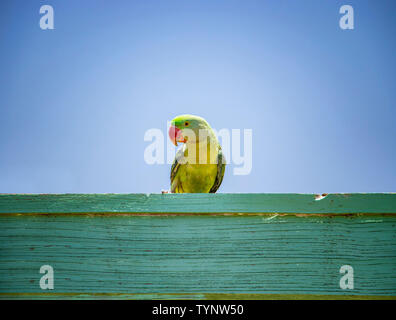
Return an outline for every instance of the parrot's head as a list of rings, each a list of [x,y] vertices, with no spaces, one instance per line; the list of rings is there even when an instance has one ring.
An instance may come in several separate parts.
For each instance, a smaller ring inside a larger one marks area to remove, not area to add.
[[[211,128],[207,121],[201,117],[192,115],[181,115],[174,118],[171,123],[169,130],[169,136],[174,145],[177,146],[177,142],[187,143],[187,141],[191,142],[195,142],[199,140],[201,130],[210,130]]]

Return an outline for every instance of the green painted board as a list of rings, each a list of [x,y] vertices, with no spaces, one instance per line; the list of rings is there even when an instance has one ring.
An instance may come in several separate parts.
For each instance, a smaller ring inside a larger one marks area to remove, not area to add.
[[[157,214],[165,213],[176,214],[188,214],[192,213],[209,214],[229,213],[234,214],[242,213],[250,214],[255,213],[270,214],[274,213],[289,214],[370,214],[396,214],[396,194],[330,194],[319,200],[315,200],[315,194],[222,194],[217,194],[24,194],[20,195],[0,194],[0,214],[15,214],[19,213],[32,214],[75,214],[79,213],[102,214],[112,213]]]
[[[9,293],[47,293],[39,288],[40,266],[46,264],[53,266],[55,275],[55,287],[51,294],[73,293],[78,294],[134,294],[136,298],[145,298],[160,295],[168,295],[201,297],[205,294],[258,294],[319,295],[377,295],[396,296],[396,217],[318,217],[306,218],[289,216],[269,218],[260,217],[188,216],[148,217],[130,216],[99,217],[79,216],[72,217],[58,216],[39,216],[17,217],[0,217],[0,292],[5,297]],[[354,290],[342,290],[339,286],[341,265],[351,265],[354,269]]]
[[[0,299],[257,299],[396,299],[396,207],[394,194],[331,194],[320,200],[315,200],[313,195],[258,194],[172,195],[94,195],[0,195]],[[39,270],[42,265],[51,265],[54,270],[54,290],[42,290],[39,285],[40,276]],[[344,264],[354,268],[354,290],[341,289],[339,283],[342,276],[339,271]],[[221,213],[235,213],[230,216]]]

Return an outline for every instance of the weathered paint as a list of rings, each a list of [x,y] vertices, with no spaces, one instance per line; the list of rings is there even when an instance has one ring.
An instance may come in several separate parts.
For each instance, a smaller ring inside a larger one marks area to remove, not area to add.
[[[0,298],[39,298],[58,297],[74,299],[96,298],[139,299],[157,298],[161,299],[178,298],[210,299],[223,298],[291,299],[364,298],[371,296],[394,298],[396,294],[396,217],[391,216],[313,217],[275,216],[271,217],[251,216],[96,216],[0,216]],[[55,274],[55,289],[44,291],[39,288],[40,266],[46,264],[53,266]],[[340,267],[347,264],[353,266],[355,289],[343,290],[339,288]],[[121,203],[113,199],[112,204],[121,209],[129,210],[128,201]],[[62,203],[62,211],[81,209],[82,201],[74,208],[72,196],[71,209]],[[48,208],[37,206],[35,210],[58,209],[51,199]],[[99,210],[108,210],[112,207],[99,201]],[[378,203],[375,207],[388,212],[393,210]],[[2,210],[11,208],[2,202]],[[343,211],[351,206],[344,202]],[[93,202],[84,207],[96,207]],[[21,210],[22,206],[13,209]]]
[[[22,194],[16,195],[0,194],[0,215],[13,214],[86,214],[96,215],[105,214],[221,214],[271,214],[275,213],[284,214],[331,214],[335,215],[350,214],[396,214],[396,194],[330,194],[324,197],[316,197],[312,194],[222,194],[217,194],[74,194]]]

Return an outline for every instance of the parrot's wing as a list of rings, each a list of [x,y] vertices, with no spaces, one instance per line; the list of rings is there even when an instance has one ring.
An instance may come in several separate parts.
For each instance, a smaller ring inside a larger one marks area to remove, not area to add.
[[[217,175],[214,184],[210,190],[209,193],[214,193],[217,191],[221,184],[224,176],[225,168],[226,163],[225,158],[222,152],[221,148],[219,148],[218,156],[217,169]]]
[[[172,165],[170,175],[171,181],[171,185],[172,187],[175,178],[180,167],[180,159],[184,157],[184,153],[182,149],[179,149],[176,154],[174,161]],[[172,194],[174,191],[175,190],[171,190]]]

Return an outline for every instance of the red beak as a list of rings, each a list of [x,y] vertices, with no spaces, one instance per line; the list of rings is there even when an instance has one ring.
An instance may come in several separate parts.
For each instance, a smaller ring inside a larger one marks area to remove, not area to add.
[[[172,142],[175,146],[177,146],[177,142],[186,142],[182,134],[182,131],[178,128],[174,126],[171,125],[169,129],[169,136]]]

